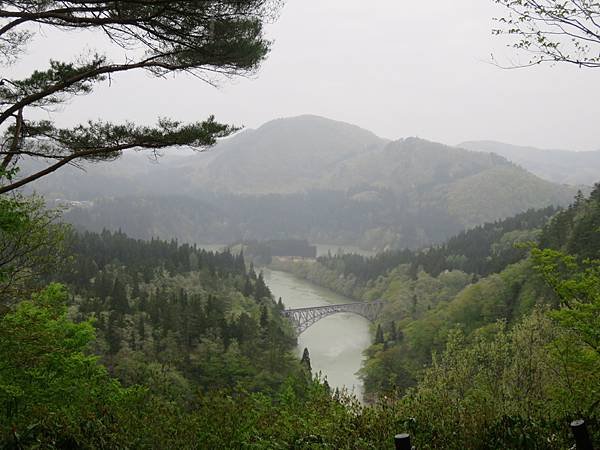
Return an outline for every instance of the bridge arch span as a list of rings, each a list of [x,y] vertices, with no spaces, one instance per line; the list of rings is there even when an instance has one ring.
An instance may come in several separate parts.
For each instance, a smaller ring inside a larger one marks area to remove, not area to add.
[[[358,314],[373,322],[378,316],[383,308],[384,303],[381,301],[373,302],[359,302],[343,304],[334,304],[321,306],[287,309],[282,312],[282,315],[288,318],[292,323],[298,335],[303,332],[312,325],[321,319],[330,315],[344,312]]]

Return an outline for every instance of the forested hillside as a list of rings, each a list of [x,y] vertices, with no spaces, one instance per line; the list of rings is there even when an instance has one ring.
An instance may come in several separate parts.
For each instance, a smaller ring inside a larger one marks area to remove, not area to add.
[[[317,263],[276,263],[278,267],[354,298],[369,301],[382,298],[386,303],[382,320],[376,324],[375,343],[367,352],[368,360],[362,371],[367,391],[373,394],[414,386],[421,378],[423,367],[432,364],[432,353],[443,351],[454,331],[459,329],[468,343],[477,337],[493,335],[498,320],[510,327],[526,319],[540,304],[553,309],[559,306],[562,296],[570,292],[557,292],[548,287],[547,273],[555,271],[599,270],[600,240],[597,233],[600,228],[600,186],[598,185],[587,200],[580,193],[571,206],[557,213],[555,209],[533,210],[499,222],[486,224],[458,235],[442,245],[415,252],[409,250],[388,252],[369,258],[356,255],[338,255],[319,258]],[[582,267],[556,262],[545,273],[539,269],[552,258],[530,257],[531,245],[536,242],[543,249],[576,255]],[[565,275],[554,275],[554,281]]]
[[[317,264],[276,262],[274,266],[289,270],[320,285],[328,287],[350,297],[365,299],[372,297],[366,294],[381,277],[385,277],[392,271],[402,266],[413,279],[421,272],[430,277],[436,278],[444,272],[457,271],[470,274],[473,279],[499,272],[508,265],[519,261],[527,255],[528,249],[517,244],[535,241],[548,221],[558,210],[553,207],[528,211],[510,218],[482,225],[460,233],[439,245],[420,250],[397,250],[383,252],[371,257],[354,254],[341,254],[318,257]]]
[[[2,416],[2,443],[25,448],[48,442],[56,448],[75,447],[122,448],[128,447],[239,448],[252,444],[255,448],[332,446],[336,448],[389,448],[393,434],[408,430],[418,446],[440,448],[563,448],[573,442],[566,424],[574,417],[584,417],[597,439],[598,335],[598,296],[600,280],[597,244],[600,221],[600,186],[587,200],[580,195],[574,205],[543,224],[553,210],[531,211],[515,218],[464,233],[436,251],[445,264],[428,267],[406,263],[388,270],[382,258],[365,284],[364,298],[384,298],[387,306],[376,327],[363,374],[369,395],[380,398],[375,405],[363,406],[308,375],[309,359],[300,364],[289,352],[295,342],[260,276],[245,267],[243,259],[228,252],[217,254],[174,242],[133,240],[120,233],[74,235],[68,244],[74,259],[49,278],[61,280],[72,288],[70,294],[56,283],[4,313],[0,319],[2,370],[0,400],[7,410]],[[568,257],[553,249],[533,249],[531,258],[508,250],[510,243],[537,237],[544,246],[578,250],[581,255]],[[342,257],[325,258],[315,265],[348,263],[349,274],[358,267]],[[483,264],[457,270],[451,265],[471,258]],[[481,254],[469,251],[471,239],[485,249]],[[427,266],[427,252],[413,253]],[[448,258],[462,248],[465,259]],[[398,252],[395,257],[406,258],[407,252]]]
[[[261,274],[257,275],[252,268],[248,271],[241,255],[235,256],[228,252],[214,253],[171,242],[156,240],[147,242],[130,239],[123,234],[105,231],[100,234],[87,233],[70,237],[70,249],[75,257],[72,262],[51,278],[65,283],[71,290],[70,316],[78,322],[92,319],[98,332],[94,351],[113,374],[126,385],[143,384],[158,392],[165,388],[182,400],[187,400],[195,389],[209,390],[238,387],[263,391],[277,389],[284,379],[299,368],[290,355],[295,346],[295,337],[279,314],[282,307],[274,302]]]
[[[366,249],[417,248],[441,242],[466,228],[507,217],[534,208],[567,204],[576,192],[575,188],[553,184],[537,177],[499,156],[464,150],[416,138],[408,138],[389,142],[355,126],[314,116],[302,116],[272,121],[255,130],[246,130],[220,143],[208,153],[167,158],[164,167],[132,156],[124,161],[132,170],[121,174],[90,167],[91,177],[84,192],[74,188],[82,174],[64,177],[53,186],[50,177],[42,190],[61,200],[85,200],[85,204],[72,204],[64,218],[81,228],[99,232],[104,228],[121,229],[133,237],[147,239],[157,236],[189,242],[226,244],[244,239],[306,239],[314,243],[356,244]]]

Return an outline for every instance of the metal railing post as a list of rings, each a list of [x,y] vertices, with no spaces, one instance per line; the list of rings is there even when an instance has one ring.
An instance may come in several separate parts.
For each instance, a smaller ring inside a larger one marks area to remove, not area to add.
[[[404,433],[402,434],[397,434],[394,439],[395,443],[395,449],[398,450],[412,450],[413,448],[411,445],[410,437],[409,434]]]
[[[574,421],[570,424],[572,432],[575,438],[576,446],[575,448],[578,450],[593,450],[593,446],[588,433],[586,425],[584,420],[580,419]]]

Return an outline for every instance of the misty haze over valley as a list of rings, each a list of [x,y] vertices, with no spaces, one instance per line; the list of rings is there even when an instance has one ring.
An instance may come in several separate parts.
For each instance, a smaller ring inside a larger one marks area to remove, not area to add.
[[[301,116],[271,121],[255,130],[244,130],[204,153],[180,153],[178,148],[165,149],[156,160],[144,153],[130,153],[123,156],[118,167],[110,163],[87,164],[84,169],[68,168],[60,176],[48,176],[34,187],[48,198],[71,205],[64,217],[80,228],[100,231],[104,228],[123,231],[133,237],[146,239],[157,237],[201,244],[230,244],[241,240],[304,239],[316,244],[357,245],[366,250],[419,247],[442,241],[464,229],[513,215],[531,208],[568,205],[579,188],[587,193],[593,179],[600,178],[600,152],[545,151],[489,142],[469,142],[452,147],[418,138],[405,138],[390,142],[356,126],[315,116]]]
[[[600,45],[600,2],[581,0],[457,0],[441,2],[394,2],[390,0],[104,0],[0,0],[0,449],[128,449],[237,450],[306,449],[591,450],[600,447]]]

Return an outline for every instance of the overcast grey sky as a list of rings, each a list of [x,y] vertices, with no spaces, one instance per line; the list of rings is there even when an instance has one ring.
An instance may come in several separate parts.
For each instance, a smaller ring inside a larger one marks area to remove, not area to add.
[[[268,27],[268,34],[274,41],[273,51],[256,77],[224,82],[216,89],[188,76],[157,80],[142,72],[115,75],[110,88],[106,82],[90,96],[76,99],[61,111],[62,124],[101,117],[116,121],[129,120],[151,123],[160,115],[189,121],[215,114],[218,120],[254,128],[271,119],[310,113],[353,123],[388,138],[416,136],[449,144],[476,139],[490,139],[533,146],[582,150],[600,149],[600,71],[569,66],[544,66],[515,70],[504,70],[490,64],[491,54],[505,64],[518,58],[504,39],[491,36],[492,18],[499,11],[490,0],[439,0],[435,1],[361,0],[287,0],[278,21]],[[63,35],[49,34],[35,41],[25,62],[10,70],[15,74],[37,66],[48,58],[71,57],[85,47],[99,45],[85,33]]]

